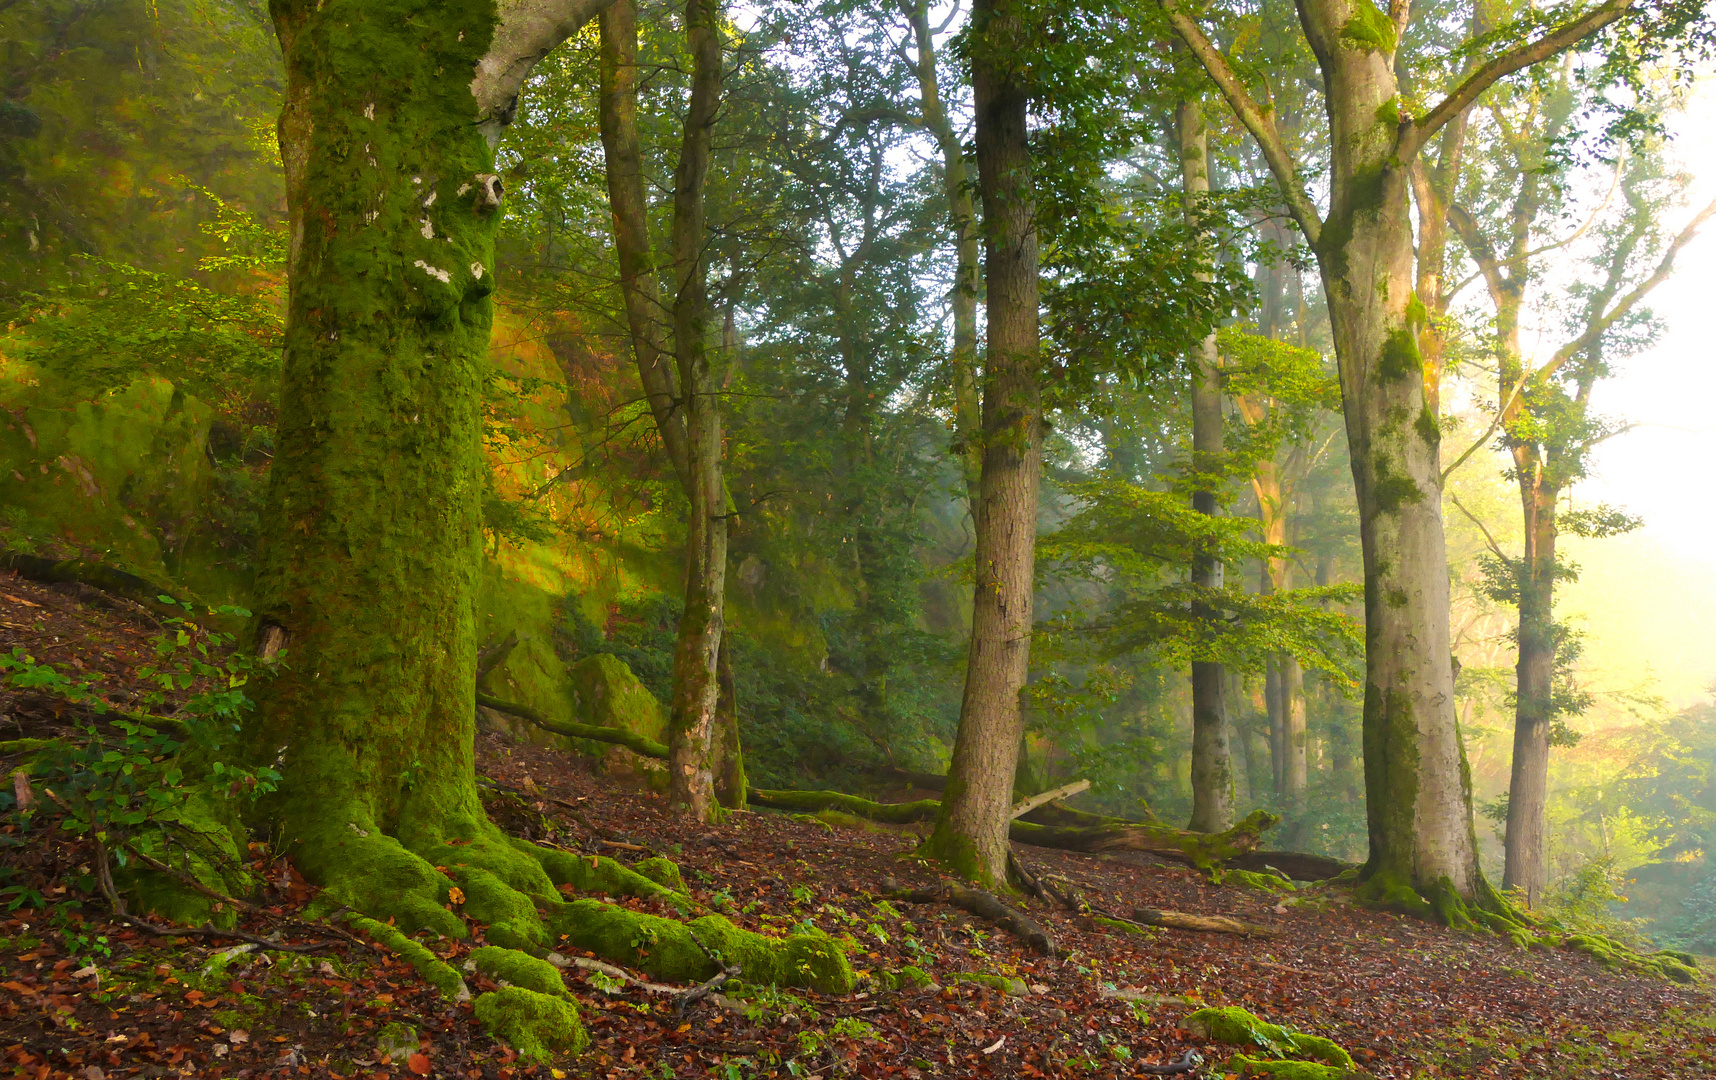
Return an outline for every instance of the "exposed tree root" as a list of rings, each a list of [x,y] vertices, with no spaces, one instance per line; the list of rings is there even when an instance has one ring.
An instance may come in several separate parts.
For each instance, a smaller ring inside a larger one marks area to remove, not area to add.
[[[587,739],[621,745],[644,757],[665,760],[668,755],[667,746],[641,735],[621,728],[606,727],[552,719],[528,706],[505,701],[480,692],[475,696],[477,705],[524,719],[540,729],[563,736]]]
[[[1053,941],[1037,922],[1002,902],[991,893],[945,881],[933,889],[903,890],[892,880],[884,880],[884,894],[888,899],[920,904],[945,903],[965,910],[1008,931],[1027,943],[1035,951],[1052,959],[1058,954]]]
[[[1271,869],[1280,871],[1295,881],[1325,881],[1357,869],[1357,865],[1320,855],[1298,852],[1254,850],[1236,855],[1227,860],[1226,865],[1231,868],[1256,872],[1266,872]]]

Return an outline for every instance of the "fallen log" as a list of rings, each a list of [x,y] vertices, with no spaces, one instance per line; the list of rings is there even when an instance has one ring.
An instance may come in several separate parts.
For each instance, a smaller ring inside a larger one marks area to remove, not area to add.
[[[1299,852],[1255,850],[1234,856],[1224,864],[1232,868],[1264,873],[1271,869],[1279,870],[1295,881],[1324,881],[1356,868],[1356,865],[1324,856]]]
[[[1204,915],[1147,908],[1134,908],[1132,914],[1132,921],[1152,926],[1192,931],[1224,933],[1255,937],[1267,937],[1278,936],[1279,932],[1274,928],[1219,915]]]
[[[1052,940],[1039,924],[1021,912],[1005,904],[991,893],[945,880],[933,889],[904,890],[890,879],[883,881],[884,895],[887,899],[919,904],[943,903],[960,908],[1008,931],[1027,943],[1033,950],[1052,959],[1058,954]]]
[[[1017,819],[1010,824],[1009,836],[1013,842],[1090,853],[1126,850],[1150,853],[1179,860],[1206,869],[1257,847],[1263,832],[1280,820],[1277,816],[1258,810],[1222,834],[1202,834],[1155,824],[1115,822],[1088,827],[1041,826]],[[822,791],[780,791],[751,788],[748,800],[759,807],[805,813],[833,810],[885,824],[905,825],[931,820],[939,813],[940,802],[928,799],[905,803],[885,804],[842,793]]]
[[[605,727],[552,719],[530,707],[510,702],[479,692],[476,696],[476,705],[521,718],[546,731],[568,737],[581,738],[621,745],[642,756],[664,760],[669,756],[666,746],[647,737],[621,728]]]
[[[1211,834],[1193,832],[1160,825],[1122,823],[1084,827],[1041,826],[1022,821],[1012,822],[1009,835],[1013,841],[1037,846],[1092,853],[1116,851],[1135,851],[1176,859],[1200,868],[1210,868],[1256,848],[1263,832],[1278,822],[1280,817],[1258,809],[1224,832]]]

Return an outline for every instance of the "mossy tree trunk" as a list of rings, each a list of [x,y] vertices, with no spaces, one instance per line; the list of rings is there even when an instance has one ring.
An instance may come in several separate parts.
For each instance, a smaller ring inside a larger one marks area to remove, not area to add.
[[[407,0],[277,0],[272,9],[286,61],[287,91],[280,129],[291,225],[290,294],[280,415],[257,594],[262,642],[289,648],[290,662],[263,694],[248,736],[259,757],[279,760],[284,781],[264,809],[304,875],[362,911],[463,934],[463,922],[443,908],[446,879],[427,858],[483,868],[517,887],[553,893],[539,864],[519,856],[485,818],[474,781],[475,584],[480,560],[481,390],[492,311],[494,241],[503,191],[493,171],[493,148],[530,66],[596,12],[591,0],[511,4],[500,20],[492,3]]]
[[[1033,566],[1041,456],[1041,404],[1039,384],[1038,257],[1024,72],[1017,70],[1019,19],[1010,0],[978,0],[973,10],[973,79],[976,119],[976,148],[985,245],[988,343],[983,400],[980,496],[974,510],[976,536],[974,601],[968,665],[960,718],[942,806],[925,850],[971,880],[992,887],[1005,883],[1008,817],[1022,727],[1020,694],[1026,679],[1033,619]]]
[[[1440,498],[1439,424],[1418,344],[1426,313],[1413,292],[1413,240],[1409,203],[1410,171],[1423,147],[1497,80],[1566,50],[1625,14],[1626,3],[1605,3],[1482,65],[1443,100],[1418,118],[1403,113],[1395,65],[1398,41],[1412,14],[1408,4],[1379,8],[1369,0],[1303,0],[1298,7],[1299,23],[1323,76],[1329,123],[1329,207],[1326,219],[1311,200],[1270,113],[1255,102],[1226,59],[1177,0],[1159,0],[1172,25],[1212,77],[1261,148],[1290,211],[1317,257],[1328,305],[1359,510],[1366,599],[1366,679],[1363,727],[1370,857],[1363,871],[1369,896],[1452,921],[1463,920],[1468,902],[1501,907],[1478,866],[1467,779],[1454,715],[1447,576]]]
[[[1196,660],[1191,665],[1192,721],[1191,767],[1192,808],[1190,830],[1216,833],[1231,824],[1234,785],[1223,664]],[[1193,508],[1204,515],[1219,515],[1219,490],[1223,465],[1223,414],[1217,341],[1213,331],[1200,342],[1189,362],[1191,387]],[[1207,129],[1201,104],[1187,99],[1177,105],[1175,126],[1187,220],[1195,229],[1210,190]],[[1222,588],[1224,567],[1215,551],[1205,547],[1194,554],[1190,574],[1192,585],[1208,589]]]
[[[659,315],[664,309],[651,240],[638,125],[636,0],[621,0],[602,14],[600,22],[600,122],[621,287],[635,361],[658,432],[688,501],[684,602],[675,651],[669,734],[670,798],[678,809],[703,820],[714,816],[718,804],[742,806],[745,789],[730,669],[723,678],[724,599],[729,501],[722,472],[721,408],[708,350],[710,308],[707,295],[703,204],[712,129],[721,94],[720,4],[690,0],[685,21],[694,67],[675,178],[671,251],[673,281],[671,338]]]

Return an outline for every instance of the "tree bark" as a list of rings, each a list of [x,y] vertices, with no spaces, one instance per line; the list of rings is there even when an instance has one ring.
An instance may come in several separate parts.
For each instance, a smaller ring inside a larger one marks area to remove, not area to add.
[[[1191,666],[1192,718],[1191,780],[1193,805],[1189,827],[1194,831],[1219,832],[1232,822],[1233,779],[1223,667],[1216,662],[1194,661]],[[1215,516],[1220,512],[1218,496],[1223,459],[1223,423],[1218,352],[1213,331],[1200,342],[1191,359],[1193,508],[1204,515]],[[1187,221],[1196,227],[1209,191],[1208,138],[1201,104],[1183,100],[1176,108],[1176,130]],[[1190,582],[1201,589],[1222,588],[1223,567],[1215,552],[1206,548],[1193,555]]]
[[[511,94],[491,74],[522,71],[598,10],[599,3],[519,3],[498,20],[492,7],[278,1],[271,6],[286,65],[286,96],[279,127],[290,224],[289,299],[276,454],[271,472],[256,593],[261,649],[290,648],[291,661],[263,688],[245,736],[254,760],[277,764],[284,779],[260,808],[306,878],[366,913],[458,937],[469,932],[443,905],[435,862],[482,868],[521,890],[553,894],[541,861],[519,853],[487,820],[477,796],[473,765],[476,646],[474,599],[480,558],[481,398],[492,311],[494,244],[501,194],[491,142],[510,113]]]
[[[936,62],[937,52],[926,0],[916,0],[910,14],[918,57],[916,67],[923,125],[935,139],[941,158],[942,182],[955,249],[955,272],[950,300],[953,318],[953,339],[949,362],[954,397],[956,445],[964,467],[968,498],[974,508],[979,499],[982,462],[980,399],[977,376],[978,230],[962,144],[948,117],[940,92]]]
[[[742,805],[743,787],[736,707],[728,677],[724,701],[719,667],[723,653],[728,498],[722,473],[721,409],[707,347],[709,308],[705,278],[703,193],[710,159],[711,132],[722,91],[718,1],[688,0],[685,27],[693,59],[693,75],[675,178],[672,236],[673,301],[672,367],[661,317],[663,307],[648,228],[648,209],[637,124],[637,45],[635,0],[623,0],[601,16],[600,122],[621,284],[634,356],[656,426],[688,502],[684,605],[676,642],[669,732],[671,805],[690,816],[707,821],[721,804]],[[717,765],[730,774],[719,779],[725,801],[717,793]]]
[[[724,628],[724,591],[727,553],[728,505],[721,469],[722,427],[718,382],[712,373],[707,339],[709,313],[704,252],[704,188],[710,161],[712,131],[722,92],[720,0],[687,0],[685,22],[693,74],[675,180],[672,250],[676,287],[673,309],[674,347],[681,390],[686,401],[688,468],[685,600],[676,643],[669,728],[669,802],[678,811],[699,820],[711,820],[717,812],[710,755],[719,702],[718,662]]]
[[[1007,818],[1022,726],[1020,694],[1026,679],[1033,620],[1033,568],[1040,467],[1041,413],[1039,366],[1038,258],[1024,73],[1013,68],[1019,20],[1011,0],[978,0],[973,10],[973,70],[977,156],[985,238],[988,346],[982,416],[983,456],[979,501],[974,514],[976,537],[975,590],[966,684],[945,797],[928,849],[964,877],[991,888],[1005,881]]]

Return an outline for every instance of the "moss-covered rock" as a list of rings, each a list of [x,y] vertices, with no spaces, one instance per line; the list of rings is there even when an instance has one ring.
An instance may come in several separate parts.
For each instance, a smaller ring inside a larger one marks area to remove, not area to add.
[[[951,982],[978,985],[991,989],[1008,996],[1024,997],[1029,995],[1029,989],[1026,983],[1021,979],[986,973],[956,973],[951,978]]]
[[[580,1020],[576,1006],[568,999],[515,986],[478,996],[473,1006],[476,1017],[486,1030],[512,1047],[524,1060],[548,1064],[555,1052],[576,1053],[587,1045],[588,1037]]]
[[[580,722],[597,726],[619,728],[661,743],[666,743],[667,713],[658,700],[634,675],[627,664],[616,656],[604,653],[583,658],[568,670],[574,701],[574,712]],[[657,772],[665,775],[662,763],[642,756],[622,747],[585,741],[585,748],[600,757],[607,771],[638,775],[650,780]]]
[[[551,963],[516,950],[495,946],[484,946],[472,951],[467,960],[467,970],[479,972],[497,981],[546,994],[567,994],[560,971]]]
[[[1262,1020],[1246,1010],[1236,1007],[1199,1009],[1185,1018],[1184,1027],[1196,1036],[1234,1045],[1263,1047],[1276,1054],[1298,1058],[1309,1058],[1345,1069],[1353,1067],[1352,1057],[1340,1046],[1325,1038],[1302,1034]]]
[[[906,965],[896,970],[884,970],[877,975],[877,981],[884,989],[895,990],[908,988],[922,990],[936,985],[932,977],[922,969],[913,965]]]

